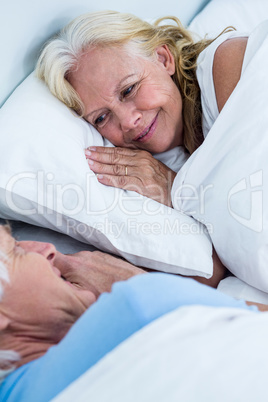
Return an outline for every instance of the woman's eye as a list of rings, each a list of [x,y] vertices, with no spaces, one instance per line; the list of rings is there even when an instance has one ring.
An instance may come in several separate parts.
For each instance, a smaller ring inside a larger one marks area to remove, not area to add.
[[[135,86],[136,85],[131,85],[131,86],[127,88],[127,89],[122,92],[122,96],[123,98],[128,96],[133,90]]]
[[[94,124],[96,125],[99,125],[104,122],[106,115],[104,114],[100,116],[95,120]]]

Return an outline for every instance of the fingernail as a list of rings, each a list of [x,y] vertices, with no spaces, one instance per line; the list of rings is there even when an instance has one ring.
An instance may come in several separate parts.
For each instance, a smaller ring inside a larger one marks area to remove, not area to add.
[[[87,149],[89,149],[93,151],[96,151],[96,147],[92,146]]]
[[[94,162],[92,160],[88,159],[87,162],[88,160],[88,164],[92,166],[93,164],[94,166]]]
[[[103,179],[103,175],[101,174],[97,174],[97,178],[99,179]]]
[[[86,150],[85,153],[88,157],[89,156],[91,155],[91,152],[88,150]]]

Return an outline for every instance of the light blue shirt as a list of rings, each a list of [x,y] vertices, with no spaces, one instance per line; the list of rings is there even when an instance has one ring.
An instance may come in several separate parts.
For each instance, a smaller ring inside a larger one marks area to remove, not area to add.
[[[45,355],[17,369],[7,377],[0,389],[0,400],[11,402],[37,402],[49,401],[109,352],[131,335],[149,323],[163,315],[181,306],[198,304],[207,306],[222,307],[230,307],[252,309],[242,301],[238,301],[194,280],[169,274],[157,273],[151,273],[135,276],[127,281],[114,284],[113,288],[111,293],[102,294],[98,301],[87,310],[73,326],[69,332],[59,344],[50,348]]]

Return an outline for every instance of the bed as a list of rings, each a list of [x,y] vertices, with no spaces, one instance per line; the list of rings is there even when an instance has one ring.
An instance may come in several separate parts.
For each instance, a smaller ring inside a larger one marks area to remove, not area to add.
[[[208,277],[212,274],[211,240],[205,228],[204,217],[192,213],[196,206],[192,204],[180,205],[176,211],[133,193],[101,186],[89,171],[82,150],[90,145],[110,145],[89,125],[75,117],[62,105],[37,81],[32,73],[39,50],[43,43],[61,27],[78,14],[99,9],[112,9],[131,12],[149,20],[165,15],[177,15],[196,35],[213,37],[229,24],[246,33],[250,32],[268,16],[268,4],[261,0],[181,0],[158,3],[136,1],[131,3],[101,0],[96,7],[85,0],[76,1],[64,0],[31,3],[27,0],[21,2],[14,0],[3,5],[2,20],[0,26],[2,55],[6,55],[0,66],[1,77],[0,114],[1,139],[0,198],[0,217],[2,222],[9,221],[17,238],[23,240],[51,241],[62,253],[99,249],[118,255],[137,265],[168,272]],[[107,387],[111,388],[114,400],[164,400],[150,393],[148,399],[142,399],[142,390],[149,389],[145,385],[130,396],[127,392],[127,386],[117,385],[107,367],[118,361],[118,377],[127,369],[133,374],[127,378],[133,386],[133,379],[141,380],[141,376],[135,369],[135,358],[123,363],[124,348],[130,351],[136,349],[136,343],[145,339],[167,327],[170,317],[165,317],[159,321],[132,338],[89,373],[89,378],[83,380],[57,399],[61,401],[73,400],[72,395],[77,395],[77,386],[81,391],[81,400],[89,400],[90,396],[97,400],[106,400],[107,396],[100,394]],[[247,276],[239,277],[239,272],[237,276],[230,276],[220,283],[219,290],[236,297],[268,304],[268,294],[257,282],[255,287]],[[183,179],[196,180],[195,185],[200,185],[204,177],[196,175],[196,165],[211,153],[208,148],[189,159],[182,149],[157,157],[178,172],[184,166]],[[217,320],[232,321],[233,312],[225,311],[219,319],[209,308],[202,312],[209,321],[209,335]],[[189,313],[196,324],[196,328],[189,328],[189,335],[202,328],[202,321],[198,321],[199,311],[193,308]],[[197,395],[186,386],[181,400],[194,401]],[[261,358],[261,348],[265,338],[264,334],[258,341],[260,346],[256,352],[255,369]],[[238,321],[251,328],[251,314],[241,317],[237,312]],[[207,367],[207,375],[212,375],[214,366],[220,366],[220,357],[216,363],[212,358]],[[161,362],[161,358],[158,362],[146,361],[143,368],[144,373]],[[162,349],[161,342],[165,342],[157,337],[151,351]],[[229,354],[232,350],[231,335],[225,343]],[[217,382],[207,400],[215,400]],[[252,394],[245,389],[243,400],[252,400]],[[190,322],[179,311],[177,319],[185,319],[185,328]],[[89,391],[84,391],[83,381],[92,384]],[[217,218],[211,214],[205,217],[205,223]],[[223,259],[226,254],[226,247],[219,245]],[[175,390],[168,400],[179,400]],[[253,335],[243,347],[249,347],[250,342],[256,342]],[[212,341],[208,334],[206,339],[208,346]],[[265,317],[260,325],[267,326]],[[199,375],[200,384],[206,379]],[[211,202],[210,211],[216,210]],[[226,395],[222,394],[222,399],[217,400],[226,400]],[[237,393],[232,400],[239,400]],[[197,335],[194,342],[198,345]],[[193,358],[192,364],[198,364]],[[244,365],[242,359],[239,368]],[[172,364],[169,369],[174,370]]]

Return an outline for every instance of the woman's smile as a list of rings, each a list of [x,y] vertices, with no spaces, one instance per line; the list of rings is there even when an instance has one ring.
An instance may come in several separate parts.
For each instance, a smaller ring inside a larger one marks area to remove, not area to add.
[[[135,137],[134,141],[143,142],[149,141],[152,137],[157,127],[157,122],[158,112],[157,114],[149,126],[150,127],[145,128],[141,134],[136,138]]]

